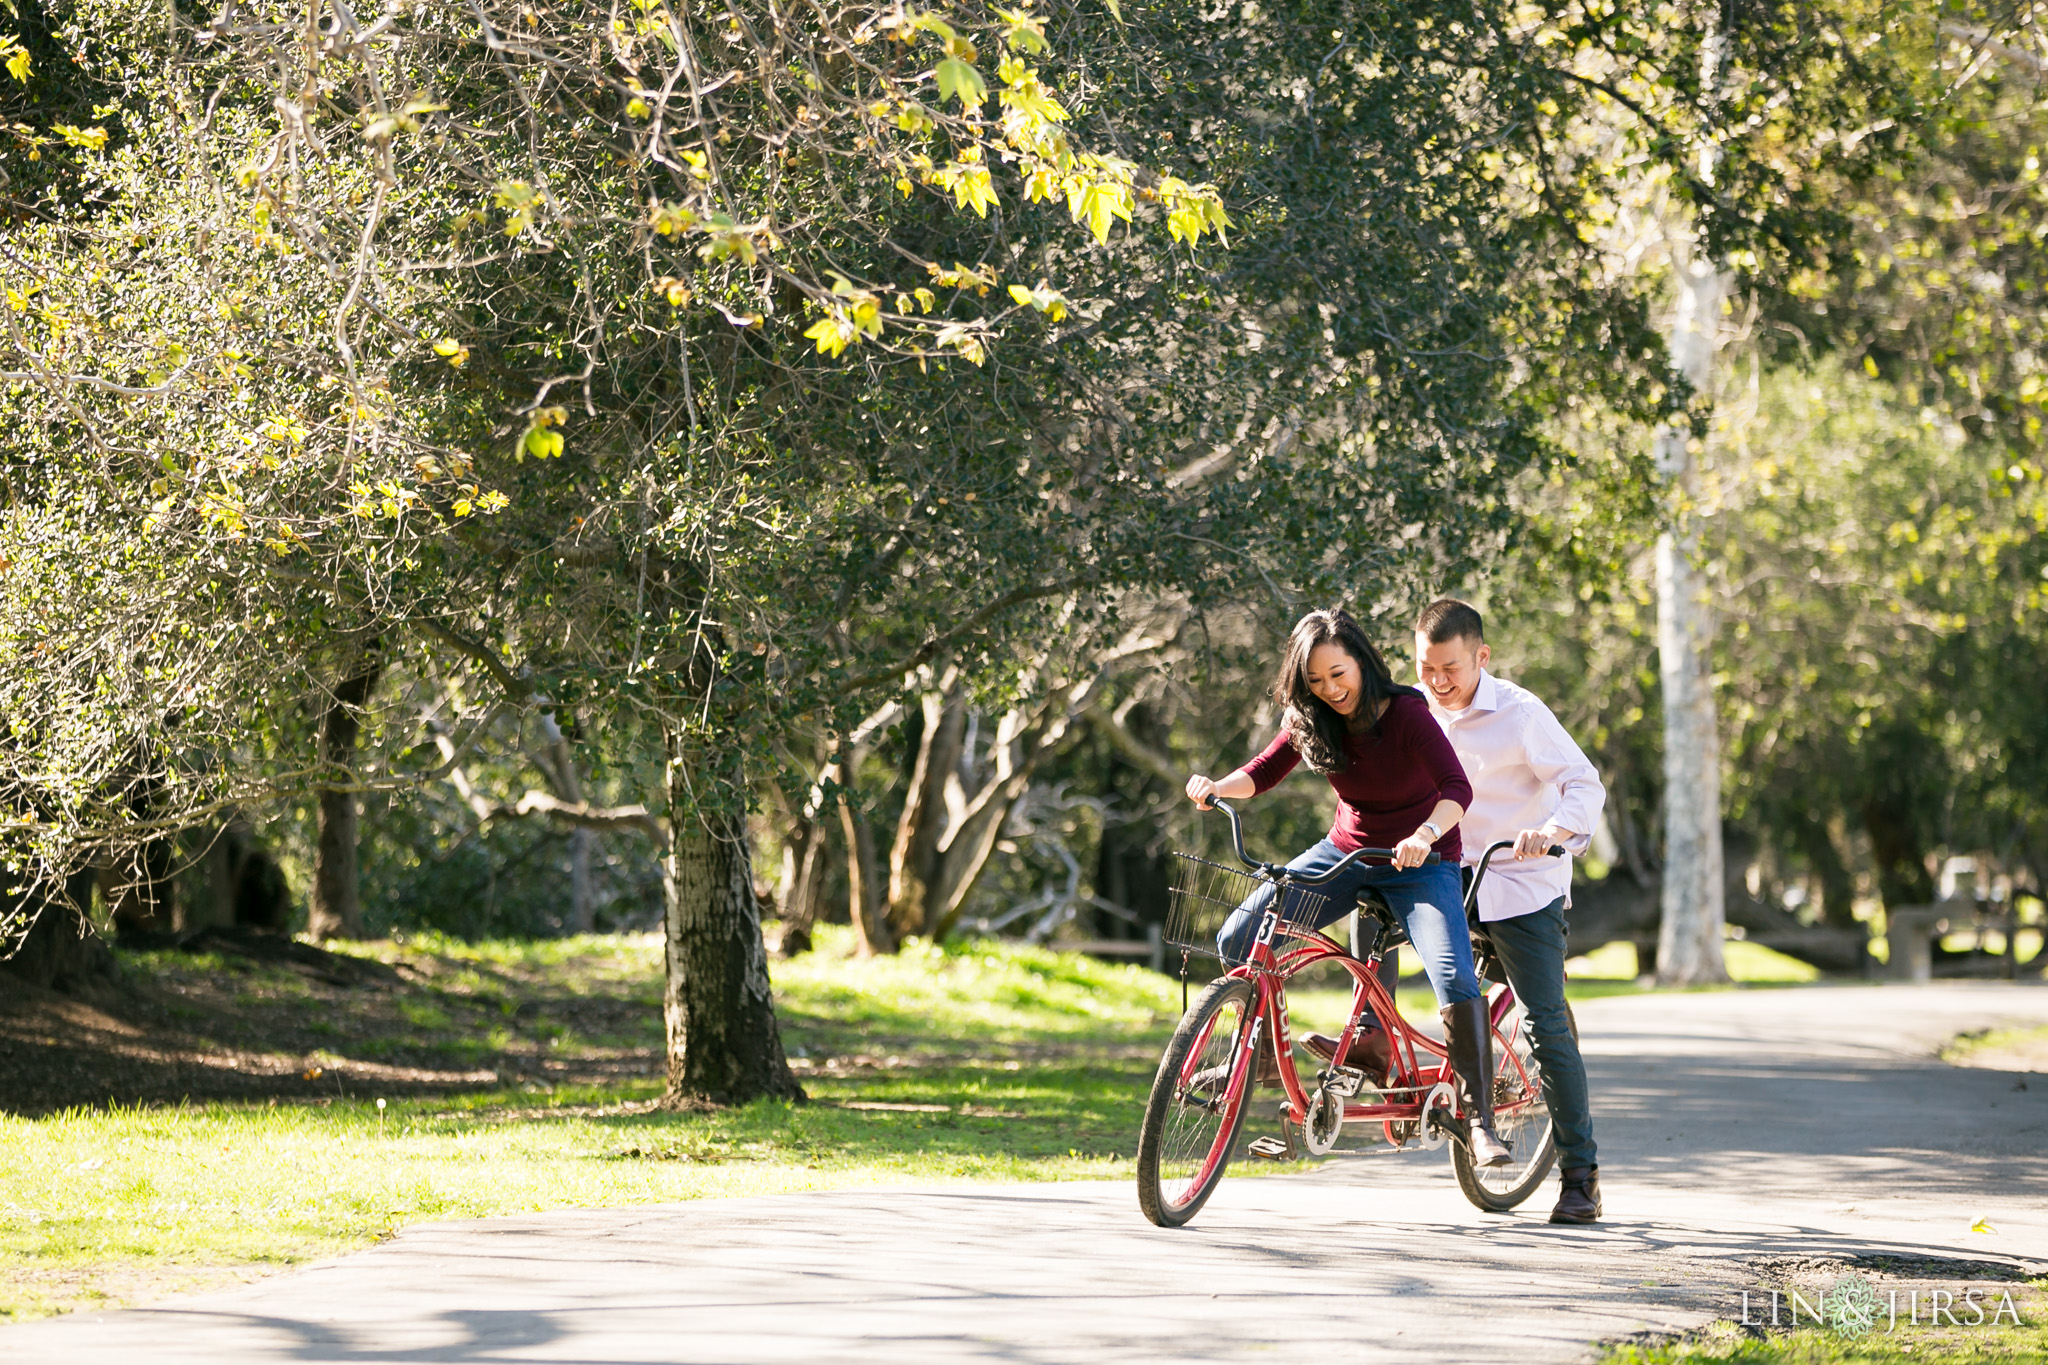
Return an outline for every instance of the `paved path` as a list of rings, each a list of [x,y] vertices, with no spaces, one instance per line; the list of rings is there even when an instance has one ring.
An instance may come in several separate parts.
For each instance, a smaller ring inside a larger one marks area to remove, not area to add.
[[[0,1361],[128,1362],[1084,1362],[1307,1358],[1352,1361],[1578,1361],[1598,1339],[1693,1326],[1733,1312],[1759,1261],[1896,1252],[2048,1262],[2048,1076],[1946,1068],[1931,1053],[1956,1031],[2009,1022],[2048,1023],[2048,987],[1938,986],[1725,992],[1588,1001],[1579,1011],[1595,1085],[1609,1220],[1595,1229],[1547,1226],[1548,1189],[1516,1216],[1482,1216],[1460,1198],[1441,1153],[1351,1159],[1300,1175],[1228,1180],[1192,1228],[1166,1233],[1143,1222],[1128,1183],[880,1190],[543,1215],[417,1227],[366,1253],[214,1295],[0,1330]]]

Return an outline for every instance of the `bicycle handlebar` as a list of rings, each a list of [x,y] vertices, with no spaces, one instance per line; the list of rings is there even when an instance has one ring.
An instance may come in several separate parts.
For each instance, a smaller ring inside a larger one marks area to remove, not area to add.
[[[1244,847],[1240,813],[1224,798],[1211,796],[1210,806],[1223,812],[1228,818],[1235,855],[1248,867],[1271,876],[1282,876],[1299,885],[1312,886],[1324,884],[1360,860],[1368,858],[1394,859],[1396,852],[1390,849],[1365,848],[1353,851],[1337,864],[1324,872],[1312,875],[1296,873],[1282,865],[1263,862],[1252,858]],[[1473,885],[1474,892],[1488,870],[1495,854],[1516,847],[1516,840],[1499,840],[1485,849],[1475,871]],[[1568,855],[1563,845],[1552,844],[1545,850],[1546,856],[1561,857]],[[1437,864],[1441,859],[1433,851],[1426,860],[1426,864]]]
[[[1479,866],[1483,868],[1489,863],[1493,855],[1499,851],[1513,849],[1518,841],[1512,840],[1500,840],[1488,846],[1484,852]],[[1567,850],[1561,844],[1552,844],[1545,851],[1545,856],[1558,857],[1567,856]]]
[[[1349,853],[1339,863],[1324,871],[1313,875],[1296,872],[1282,865],[1262,862],[1250,857],[1244,848],[1240,814],[1226,799],[1211,796],[1210,807],[1220,810],[1228,817],[1235,854],[1246,866],[1272,876],[1284,876],[1292,883],[1304,886],[1314,886],[1326,883],[1361,859],[1372,858],[1392,859],[1397,856],[1394,849],[1362,848]],[[1432,851],[1426,858],[1425,865],[1440,863],[1440,856]]]

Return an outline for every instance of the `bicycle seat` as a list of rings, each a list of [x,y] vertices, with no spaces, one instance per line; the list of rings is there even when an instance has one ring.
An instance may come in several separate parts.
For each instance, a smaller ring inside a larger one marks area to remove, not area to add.
[[[1404,926],[1380,893],[1374,888],[1368,887],[1361,890],[1358,901],[1359,910],[1378,922],[1377,935],[1367,952],[1359,956],[1366,956],[1373,952],[1383,952],[1410,942]]]

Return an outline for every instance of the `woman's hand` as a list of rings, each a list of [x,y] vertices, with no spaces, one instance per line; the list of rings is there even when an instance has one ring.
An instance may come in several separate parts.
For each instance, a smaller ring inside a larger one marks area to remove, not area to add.
[[[1396,867],[1405,869],[1417,867],[1423,864],[1433,851],[1434,839],[1423,829],[1396,844],[1394,863]]]
[[[1240,768],[1219,780],[1213,780],[1198,774],[1189,776],[1185,789],[1188,798],[1202,810],[1212,809],[1212,799],[1219,797],[1235,800],[1248,799],[1257,793],[1254,781]]]

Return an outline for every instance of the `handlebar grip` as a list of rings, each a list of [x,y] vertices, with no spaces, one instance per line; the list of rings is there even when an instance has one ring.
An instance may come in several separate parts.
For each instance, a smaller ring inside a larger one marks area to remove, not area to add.
[[[1390,849],[1363,849],[1358,851],[1360,856],[1374,858],[1384,858],[1390,861],[1397,856],[1396,850]],[[1442,862],[1441,855],[1433,851],[1426,855],[1423,865],[1436,865]]]

